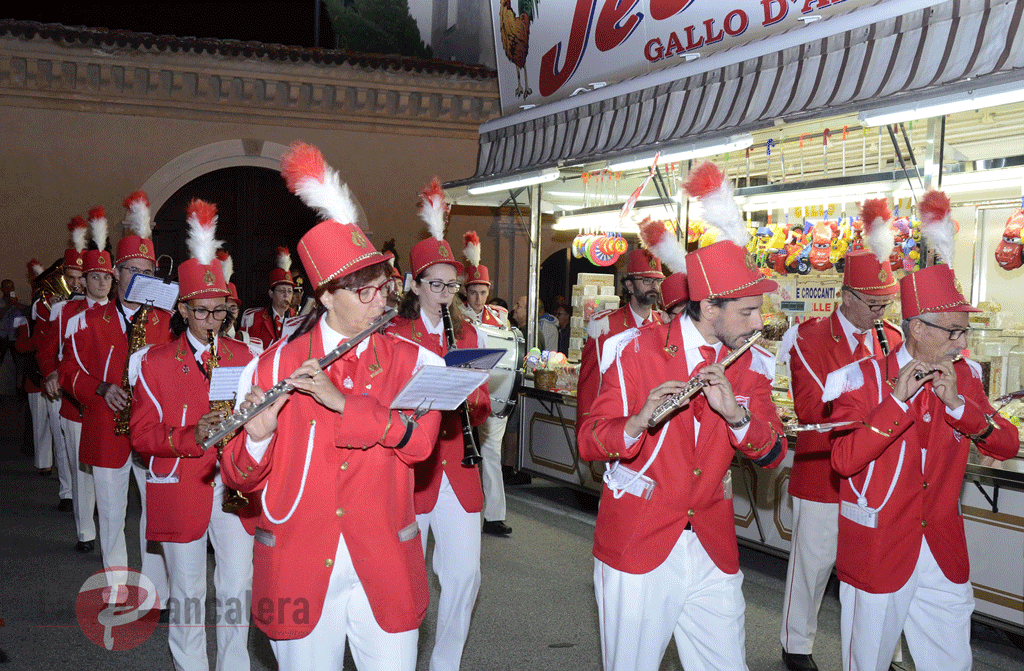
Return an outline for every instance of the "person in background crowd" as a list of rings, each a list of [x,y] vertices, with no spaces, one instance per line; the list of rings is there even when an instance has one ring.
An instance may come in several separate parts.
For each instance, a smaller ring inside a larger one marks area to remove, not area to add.
[[[551,301],[549,311],[555,319],[555,324],[557,328],[557,351],[568,355],[571,314],[571,308],[566,300],[563,296],[559,295],[554,297]]]
[[[1002,460],[1016,456],[1019,446],[1018,429],[994,410],[982,385],[982,368],[970,359],[958,360],[970,330],[968,313],[979,312],[958,291],[952,269],[943,262],[909,274],[900,281],[904,342],[880,362],[868,357],[829,374],[821,401],[834,403],[831,421],[849,423],[833,431],[831,464],[841,478],[837,566],[840,588],[843,668],[853,671],[882,671],[888,667],[902,630],[917,670],[966,671],[972,668],[970,622],[974,604],[960,495],[972,442],[983,455]]]
[[[238,329],[257,339],[267,348],[282,337],[284,321],[296,314],[291,305],[296,284],[290,272],[291,262],[290,252],[287,247],[278,247],[277,252],[277,264],[268,277],[268,293],[271,303],[268,308],[250,308],[243,313]]]
[[[825,380],[831,372],[866,357],[881,360],[902,342],[902,335],[896,327],[884,323],[885,348],[879,340],[874,325],[899,291],[888,260],[889,247],[880,260],[868,250],[851,251],[845,262],[841,305],[828,317],[800,323],[786,331],[779,350],[779,359],[789,365],[791,392],[798,421],[804,425],[830,422],[831,405],[821,403]],[[803,431],[798,434],[789,485],[793,506],[792,546],[789,555],[781,625],[782,658],[790,671],[812,671],[817,668],[812,656],[819,608],[835,562],[838,533],[839,503],[839,475],[831,468],[831,443],[828,432]]]

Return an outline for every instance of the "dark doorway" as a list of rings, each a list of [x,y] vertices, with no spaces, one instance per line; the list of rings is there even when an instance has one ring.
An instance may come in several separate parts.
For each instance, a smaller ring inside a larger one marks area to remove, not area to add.
[[[284,180],[277,171],[255,167],[231,167],[207,173],[182,187],[156,212],[153,236],[157,255],[167,255],[174,259],[175,267],[189,257],[186,242],[187,234],[186,207],[194,197],[216,204],[218,209],[217,239],[225,241],[224,248],[232,255],[234,272],[232,281],[236,284],[244,308],[267,305],[268,276],[276,263],[276,247],[286,246],[292,251],[292,272],[301,271],[301,263],[296,253],[298,241],[319,219],[315,213],[287,190]]]
[[[567,301],[571,302],[572,287],[577,283],[579,273],[599,273],[616,275],[616,269],[615,265],[604,267],[595,265],[587,259],[574,257],[570,248],[566,248],[555,252],[541,262],[539,277],[539,298],[541,302],[542,310],[546,309],[549,301],[559,295],[563,296]]]

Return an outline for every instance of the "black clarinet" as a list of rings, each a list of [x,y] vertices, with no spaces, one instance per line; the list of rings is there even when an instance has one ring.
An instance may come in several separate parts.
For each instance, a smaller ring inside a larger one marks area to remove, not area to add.
[[[882,320],[874,320],[873,324],[878,338],[881,351],[883,355],[888,356],[890,352],[890,348],[885,333],[884,325]]]
[[[462,431],[464,442],[464,456],[461,463],[465,467],[475,466],[481,462],[482,458],[473,434],[468,405],[468,401],[463,401],[458,408],[462,422]],[[452,351],[458,348],[448,305],[442,303],[440,307],[448,350]]]

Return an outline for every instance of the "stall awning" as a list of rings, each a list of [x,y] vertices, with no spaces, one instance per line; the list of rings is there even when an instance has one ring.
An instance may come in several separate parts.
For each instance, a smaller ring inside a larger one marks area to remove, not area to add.
[[[582,94],[547,109],[543,106],[482,125],[476,175],[460,184],[548,167],[614,158],[650,149],[651,154],[666,143],[716,138],[762,129],[778,122],[846,114],[939,95],[946,96],[984,86],[1024,80],[1024,2],[1013,0],[953,0],[944,2],[907,2],[913,11],[832,34],[821,32],[812,40],[751,57],[756,44],[715,55],[702,64],[699,59],[657,73]]]

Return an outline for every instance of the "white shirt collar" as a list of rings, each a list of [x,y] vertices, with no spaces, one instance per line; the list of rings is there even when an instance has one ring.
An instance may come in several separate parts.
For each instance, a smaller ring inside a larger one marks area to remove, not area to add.
[[[645,319],[638,314],[632,307],[631,302],[629,305],[629,309],[634,319],[635,325],[638,328],[644,324]]]
[[[436,325],[432,325],[430,320],[421,306],[420,311],[421,319],[427,332],[436,335],[443,336],[444,332],[443,323],[443,319],[439,319]]]
[[[844,334],[852,352],[855,352],[858,344],[854,334],[869,334],[871,329],[859,330],[837,307],[836,311],[838,318],[843,330]],[[864,340],[866,346],[870,352],[874,352],[874,337],[866,337]]]
[[[188,340],[195,352],[195,357],[197,362],[201,363],[201,359],[202,353],[208,351],[209,347],[207,343],[196,338],[189,328],[185,332]],[[214,337],[214,342],[217,342],[218,335],[216,333]]]
[[[716,353],[716,359],[723,345],[720,341],[714,344],[709,343],[701,333],[696,328],[691,318],[687,315],[683,316],[673,321],[672,324],[679,322],[684,345],[684,350],[686,357],[688,370],[692,371],[696,366],[705,360],[698,349],[702,346],[710,346],[714,348]]]

